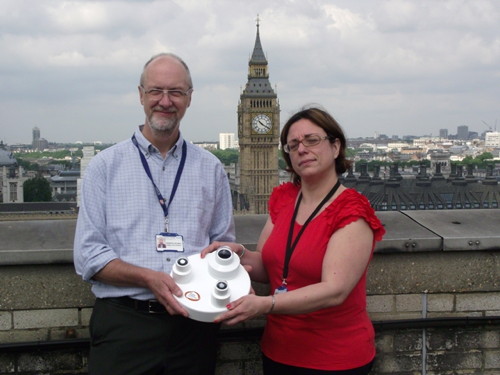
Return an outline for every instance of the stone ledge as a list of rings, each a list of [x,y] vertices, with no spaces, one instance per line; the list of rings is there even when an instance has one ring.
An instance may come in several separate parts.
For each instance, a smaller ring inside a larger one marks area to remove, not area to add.
[[[500,233],[497,228],[500,218],[500,209],[470,209],[468,210],[440,210],[377,212],[387,232],[383,240],[376,245],[376,253],[407,253],[435,251],[500,251]],[[72,252],[76,219],[71,217],[65,220],[46,220],[0,221],[0,236],[3,240],[0,244],[0,265],[69,263],[73,261]],[[244,244],[248,249],[255,249],[258,237],[267,219],[267,215],[235,215],[237,241]]]
[[[419,294],[428,293],[428,312],[448,311],[451,303],[458,303],[465,306],[476,303],[481,293],[497,293],[495,298],[487,301],[485,306],[492,312],[499,309],[500,278],[498,274],[500,267],[500,252],[444,252],[376,254],[370,266],[367,281],[367,293],[369,297],[369,305],[373,306],[375,312],[384,312],[388,309],[379,304],[396,303],[392,296],[398,294],[399,303],[404,305],[410,298],[413,304],[418,304]],[[0,266],[0,285],[2,285],[2,297],[0,301],[0,311],[61,308],[85,308],[93,306],[94,298],[88,283],[83,282],[75,272],[73,264],[42,264],[38,265],[22,265]],[[252,283],[258,295],[266,295],[268,288],[266,284]],[[458,293],[468,295],[457,302],[450,296]],[[390,311],[397,311],[391,304]],[[374,303],[380,305],[376,309]],[[370,296],[376,296],[376,300]]]
[[[405,340],[415,345],[419,341],[412,339],[409,335],[420,337],[422,329],[436,329],[459,328],[488,327],[487,331],[479,335],[473,344],[481,348],[496,350],[500,337],[500,315],[491,318],[479,317],[462,317],[422,318],[411,318],[388,320],[374,320],[373,324],[378,335],[384,332],[399,332],[396,339],[400,341]],[[0,332],[0,352],[24,350],[31,350],[38,347],[43,348],[71,347],[88,345],[89,336],[87,327],[64,327],[51,329],[25,329]],[[265,321],[260,321],[258,325],[247,327],[241,325],[234,327],[223,327],[219,334],[220,341],[227,343],[234,342],[240,343],[249,342],[257,342],[261,336]],[[403,342],[390,341],[381,342],[382,346],[392,348],[396,346],[400,348],[405,347]],[[71,335],[67,336],[70,331]]]

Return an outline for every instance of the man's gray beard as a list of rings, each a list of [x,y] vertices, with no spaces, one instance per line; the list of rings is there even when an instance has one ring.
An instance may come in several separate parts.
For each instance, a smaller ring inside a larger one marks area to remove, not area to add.
[[[154,112],[153,114],[149,119],[149,124],[152,130],[160,134],[172,134],[174,130],[178,127],[178,122],[177,118],[173,119],[164,119],[160,121],[154,119]]]

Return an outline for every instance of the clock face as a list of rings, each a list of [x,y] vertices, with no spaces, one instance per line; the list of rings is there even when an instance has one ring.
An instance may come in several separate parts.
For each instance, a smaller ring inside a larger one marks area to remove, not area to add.
[[[272,124],[270,117],[264,114],[259,114],[254,117],[252,121],[252,129],[257,133],[261,134],[265,134],[267,133],[271,130]]]

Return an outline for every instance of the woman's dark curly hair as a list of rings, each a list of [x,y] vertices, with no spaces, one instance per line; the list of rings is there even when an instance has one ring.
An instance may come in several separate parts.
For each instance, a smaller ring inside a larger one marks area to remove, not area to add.
[[[280,138],[282,153],[284,159],[287,165],[287,171],[292,174],[292,180],[294,184],[300,184],[300,177],[293,169],[290,158],[290,155],[283,151],[283,147],[287,142],[288,134],[290,129],[293,124],[302,119],[307,119],[324,130],[329,138],[330,143],[335,142],[335,139],[339,139],[340,143],[340,148],[338,156],[335,161],[335,169],[337,174],[340,175],[348,170],[351,166],[352,162],[346,159],[345,153],[346,147],[346,139],[341,127],[335,119],[325,110],[315,107],[311,107],[309,108],[304,108],[290,117],[282,129]]]

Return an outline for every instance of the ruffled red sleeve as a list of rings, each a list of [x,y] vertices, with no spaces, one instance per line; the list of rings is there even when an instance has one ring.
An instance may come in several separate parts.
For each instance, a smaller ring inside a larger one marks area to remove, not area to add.
[[[290,205],[290,202],[294,202],[297,196],[299,189],[299,187],[290,182],[279,185],[274,188],[269,199],[268,205],[269,211],[270,216],[273,223],[275,223],[277,216],[281,210]]]
[[[362,217],[368,224],[374,233],[374,241],[380,241],[385,233],[385,229],[376,215],[367,198],[353,189],[346,189],[333,203],[326,208],[328,212],[328,223],[332,228],[332,232],[336,230],[344,227]]]

